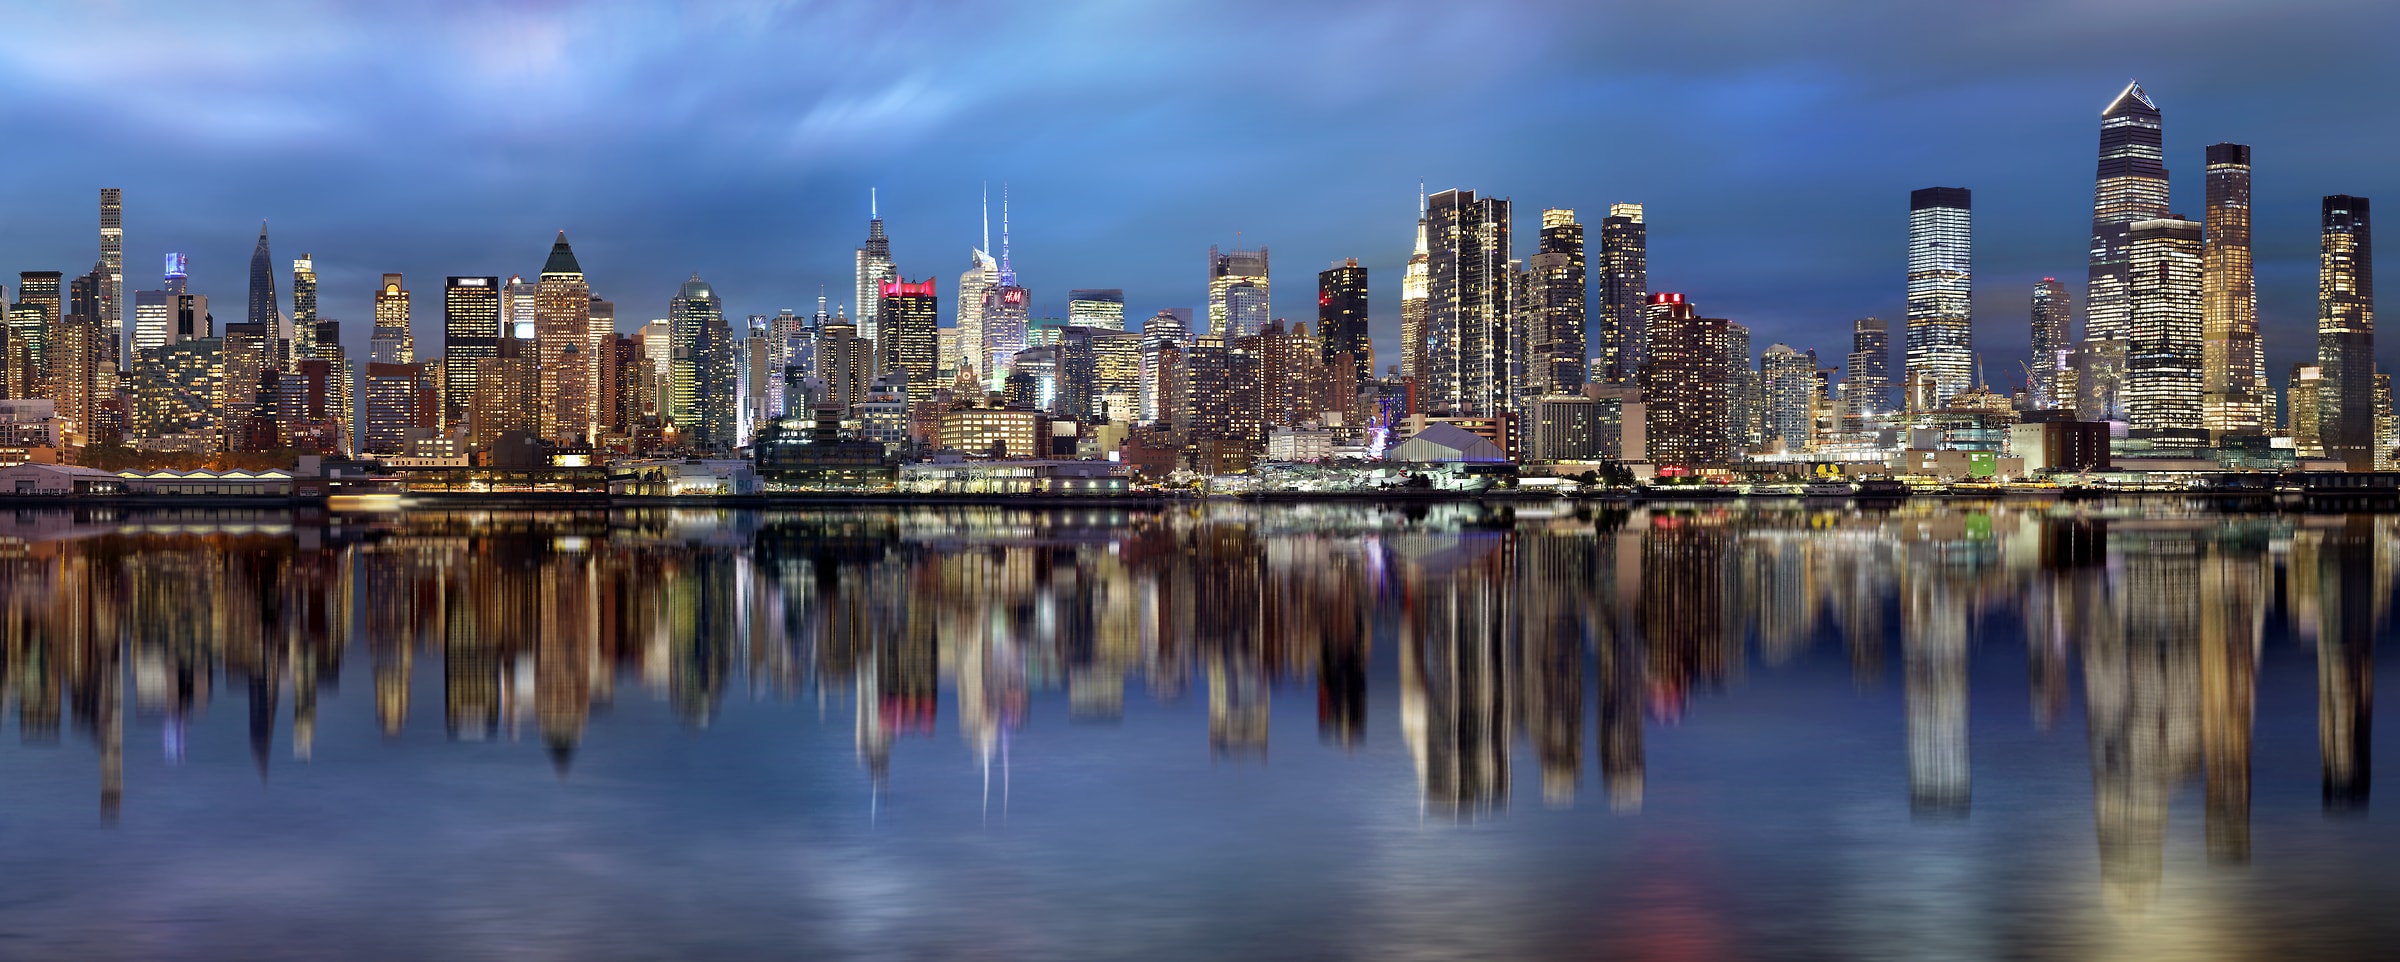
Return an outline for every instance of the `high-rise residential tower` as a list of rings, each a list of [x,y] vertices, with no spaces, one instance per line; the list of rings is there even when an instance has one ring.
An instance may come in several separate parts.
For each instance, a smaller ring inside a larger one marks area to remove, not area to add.
[[[2324,384],[2318,391],[2319,427],[2327,457],[2343,460],[2352,471],[2371,470],[2375,459],[2373,392],[2374,360],[2373,338],[2374,314],[2370,212],[2368,198],[2332,194],[2323,198],[2319,284],[2318,361]]]
[[[2145,438],[2164,446],[2196,447],[2208,440],[2202,424],[2203,311],[2202,306],[2202,223],[2174,218],[2156,218],[2135,223],[2128,233],[2126,364],[2122,393],[2126,420],[2132,437]]]
[[[670,300],[668,319],[673,350],[671,369],[672,392],[669,403],[670,417],[686,431],[692,430],[702,417],[701,401],[707,387],[702,383],[705,373],[699,343],[705,329],[712,323],[723,325],[722,302],[710,285],[695,272]]]
[[[911,405],[931,404],[938,389],[945,386],[939,381],[938,328],[938,302],[934,277],[929,277],[919,283],[896,279],[884,283],[880,289],[878,315],[884,318],[883,333],[878,340],[879,368],[887,375],[905,371],[907,379],[906,392]]]
[[[2120,389],[2124,371],[2127,329],[2130,320],[2129,235],[2134,223],[2168,215],[2168,172],[2163,163],[2162,114],[2137,82],[2129,83],[2102,112],[2086,305],[2085,341],[2078,359],[2079,416],[2089,421],[2123,417]]]
[[[468,417],[479,391],[478,378],[486,360],[498,357],[502,284],[497,276],[448,276],[445,283],[443,349],[444,404],[443,425],[455,429]]]
[[[2065,284],[2053,277],[2044,277],[2035,287],[2031,300],[2031,357],[2028,364],[2029,378],[2027,387],[2031,403],[2037,409],[2074,409],[2074,398],[2063,393],[2062,388],[2068,379],[2064,377],[2072,358],[2072,312],[2070,294]]]
[[[1889,365],[1890,353],[1888,322],[1878,317],[1865,317],[1854,322],[1852,349],[1848,356],[1849,373],[1845,396],[1856,414],[1869,417],[1891,413]]]
[[[1208,313],[1210,334],[1228,339],[1257,333],[1271,316],[1271,291],[1268,250],[1264,246],[1254,251],[1238,249],[1223,251],[1212,245],[1209,251]]]
[[[123,266],[122,204],[120,188],[101,188],[100,193],[100,262],[104,277],[100,298],[99,320],[105,328],[110,347],[108,360],[114,362],[123,344],[125,296]]]
[[[2202,282],[2204,322],[2203,372],[2203,424],[2213,437],[2264,433],[2269,395],[2259,331],[2250,235],[2251,151],[2248,145],[2223,143],[2206,148],[2206,200]]]
[[[1528,264],[1528,316],[1526,325],[1531,354],[1528,360],[1529,393],[1536,395],[1580,393],[1587,378],[1586,330],[1587,310],[1585,232],[1572,209],[1544,209],[1538,251]]]
[[[318,312],[317,279],[311,255],[305,252],[302,257],[292,262],[292,299],[293,357],[304,358],[316,357]]]
[[[542,438],[562,443],[582,442],[589,432],[593,409],[590,395],[594,378],[594,359],[589,356],[590,288],[563,230],[559,231],[537,281],[534,317],[540,405],[537,427]]]
[[[1807,452],[1813,439],[1813,408],[1815,365],[1809,355],[1781,342],[1769,347],[1761,357],[1760,373],[1764,381],[1763,439],[1769,443],[1780,442],[1787,453]]]
[[[875,189],[870,188],[870,219],[868,237],[856,251],[855,260],[856,321],[860,337],[873,341],[880,337],[879,317],[882,285],[897,278],[888,236],[881,218]]]
[[[250,265],[246,322],[261,324],[269,357],[262,362],[268,366],[280,368],[288,338],[284,333],[283,322],[276,292],[266,224],[263,220]]]
[[[1647,341],[1640,387],[1647,406],[1647,449],[1652,462],[1664,468],[1690,469],[1727,463],[1733,455],[1728,370],[1728,321],[1701,317],[1680,293],[1651,293],[1649,309],[1642,322]]]
[[[1935,188],[1918,189],[1910,195],[1905,376],[1913,385],[1930,376],[1941,404],[1973,387],[1974,364],[1971,321],[1971,192],[1964,188]]]
[[[411,297],[403,283],[403,274],[385,273],[374,297],[374,321],[370,339],[370,363],[400,365],[416,363],[413,339]]]
[[[1646,227],[1641,204],[1613,203],[1601,225],[1601,302],[1596,358],[1602,369],[1591,372],[1591,379],[1610,384],[1629,384],[1635,380],[1644,357],[1646,342],[1643,326],[1649,300],[1646,267]]]
[[[1375,377],[1369,318],[1369,278],[1367,269],[1351,257],[1344,264],[1319,272],[1318,325],[1317,333],[1322,362],[1328,371],[1343,372],[1343,358],[1347,358],[1350,380],[1337,388],[1344,399],[1350,398]]]
[[[1401,333],[1402,355],[1399,367],[1404,378],[1421,379],[1428,375],[1425,353],[1425,323],[1429,285],[1430,255],[1428,247],[1426,198],[1421,184],[1419,217],[1416,224],[1414,249],[1406,264],[1402,285],[1401,306]]]
[[[1509,413],[1516,386],[1511,375],[1514,315],[1510,293],[1510,200],[1477,196],[1470,190],[1447,190],[1428,198],[1429,283],[1425,341],[1428,371],[1420,374],[1422,401],[1429,410],[1457,416],[1493,416]]]

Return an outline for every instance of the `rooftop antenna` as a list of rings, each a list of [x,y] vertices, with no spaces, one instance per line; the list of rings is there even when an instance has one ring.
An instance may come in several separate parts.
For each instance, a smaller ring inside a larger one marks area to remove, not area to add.
[[[872,220],[879,220],[879,205],[876,188],[870,186],[870,215]]]
[[[982,215],[982,240],[980,251],[988,254],[991,248],[989,233],[988,200],[988,182],[983,185],[981,205]]]
[[[1428,208],[1426,188],[1426,181],[1420,177],[1419,206],[1420,220],[1426,215]]]
[[[1004,181],[1003,202],[1003,229],[1001,245],[1000,274],[1003,286],[1015,286],[1015,276],[1009,258],[1009,195],[1008,186]]]

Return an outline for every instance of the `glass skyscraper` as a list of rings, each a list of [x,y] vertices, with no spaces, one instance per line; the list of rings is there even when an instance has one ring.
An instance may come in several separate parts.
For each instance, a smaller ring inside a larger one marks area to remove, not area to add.
[[[1428,294],[1425,342],[1429,372],[1420,374],[1420,395],[1424,409],[1457,416],[1491,416],[1507,413],[1514,392],[1511,375],[1512,317],[1510,291],[1510,201],[1499,198],[1479,198],[1470,190],[1451,190],[1432,195],[1428,200],[1427,231],[1429,246]]]
[[[1221,251],[1213,245],[1209,251],[1209,333],[1229,339],[1258,333],[1271,315],[1271,287],[1268,249]]]
[[[1591,379],[1612,384],[1628,384],[1636,378],[1645,355],[1644,322],[1648,299],[1646,268],[1646,229],[1642,204],[1613,203],[1601,225],[1601,303],[1597,359],[1601,369],[1590,371]]]
[[[1332,370],[1340,356],[1348,355],[1355,367],[1355,380],[1341,387],[1342,397],[1349,398],[1373,378],[1373,359],[1369,327],[1369,292],[1368,271],[1353,258],[1344,264],[1319,273],[1318,339],[1323,362]]]
[[[2367,198],[2333,194],[2322,199],[2322,216],[2318,334],[2318,364],[2324,384],[2318,392],[2319,426],[2327,457],[2343,460],[2353,470],[2371,470],[2374,459],[2373,352],[2373,284],[2369,204]]]
[[[1879,415],[1891,412],[1889,367],[1890,353],[1888,322],[1878,317],[1865,317],[1854,322],[1852,349],[1848,357],[1849,372],[1846,396],[1853,412],[1863,416]]]
[[[444,391],[443,424],[449,428],[464,423],[479,392],[478,376],[485,360],[498,357],[498,346],[501,335],[501,280],[496,276],[448,276],[445,281],[443,367]]]
[[[2124,369],[2127,331],[2131,313],[2128,269],[2131,225],[2168,215],[2168,173],[2163,163],[2161,113],[2137,82],[2129,84],[2102,112],[2087,293],[2084,355],[2079,366],[2078,416],[2087,420],[2113,419],[2123,415],[2119,388]]]
[[[2037,409],[2074,408],[2074,399],[2062,393],[2062,387],[2073,379],[2064,377],[2073,353],[2071,300],[2067,285],[2053,277],[2044,277],[2035,287],[2031,300],[2031,357],[2029,363],[2028,395]]]
[[[2167,446],[2194,447],[2207,443],[2202,424],[2203,313],[2202,308],[2202,223],[2172,218],[2157,218],[2136,222],[2128,232],[2126,366],[2122,392],[2125,415],[2132,436]]]
[[[1526,322],[1531,348],[1529,361],[1530,395],[1580,393],[1587,378],[1586,332],[1587,310],[1585,232],[1572,209],[1555,208],[1543,210],[1539,250],[1528,266],[1530,316]]]
[[[1971,317],[1971,193],[1968,189],[1935,187],[1912,191],[1909,224],[1905,378],[1913,385],[1930,376],[1939,405],[1974,386]]]
[[[2258,321],[2250,235],[2250,146],[2225,143],[2207,147],[2205,229],[2203,255],[2203,424],[2214,438],[2229,434],[2256,434],[2264,432],[2268,393]]]

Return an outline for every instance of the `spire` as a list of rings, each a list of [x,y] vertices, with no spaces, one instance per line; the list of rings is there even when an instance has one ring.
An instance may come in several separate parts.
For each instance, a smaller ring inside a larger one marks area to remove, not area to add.
[[[2128,111],[2129,103],[2149,112],[2155,113],[2159,110],[2142,88],[2137,79],[2129,82],[2127,86],[2116,96],[2102,113],[2103,117],[2114,116]]]
[[[982,213],[982,241],[978,251],[987,252],[991,249],[989,230],[988,201],[988,182],[982,189],[981,209]]]
[[[562,228],[558,234],[548,258],[541,272],[543,275],[558,274],[582,275],[581,269],[567,239],[565,232]]]
[[[879,206],[876,188],[870,186],[870,216],[871,220],[880,220],[879,211]]]
[[[1426,189],[1426,183],[1424,179],[1420,177],[1419,204],[1419,214],[1421,219],[1426,216],[1428,209],[1428,199]]]
[[[1000,251],[1000,279],[1002,286],[1016,287],[1016,279],[1009,257],[1009,219],[1008,188],[1004,181],[1003,204],[1003,228]]]

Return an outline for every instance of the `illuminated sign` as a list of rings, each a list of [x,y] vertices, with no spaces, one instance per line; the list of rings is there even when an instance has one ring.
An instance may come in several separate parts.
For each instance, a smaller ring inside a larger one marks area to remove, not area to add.
[[[879,283],[880,291],[883,297],[935,296],[935,281],[930,277],[924,281],[916,283],[897,280]]]
[[[183,276],[187,275],[188,258],[186,254],[177,252],[172,252],[165,255],[165,267],[164,272],[166,276]]]
[[[1002,291],[1003,302],[1013,305],[1023,305],[1027,302],[1028,292],[1023,288],[1007,288]]]

